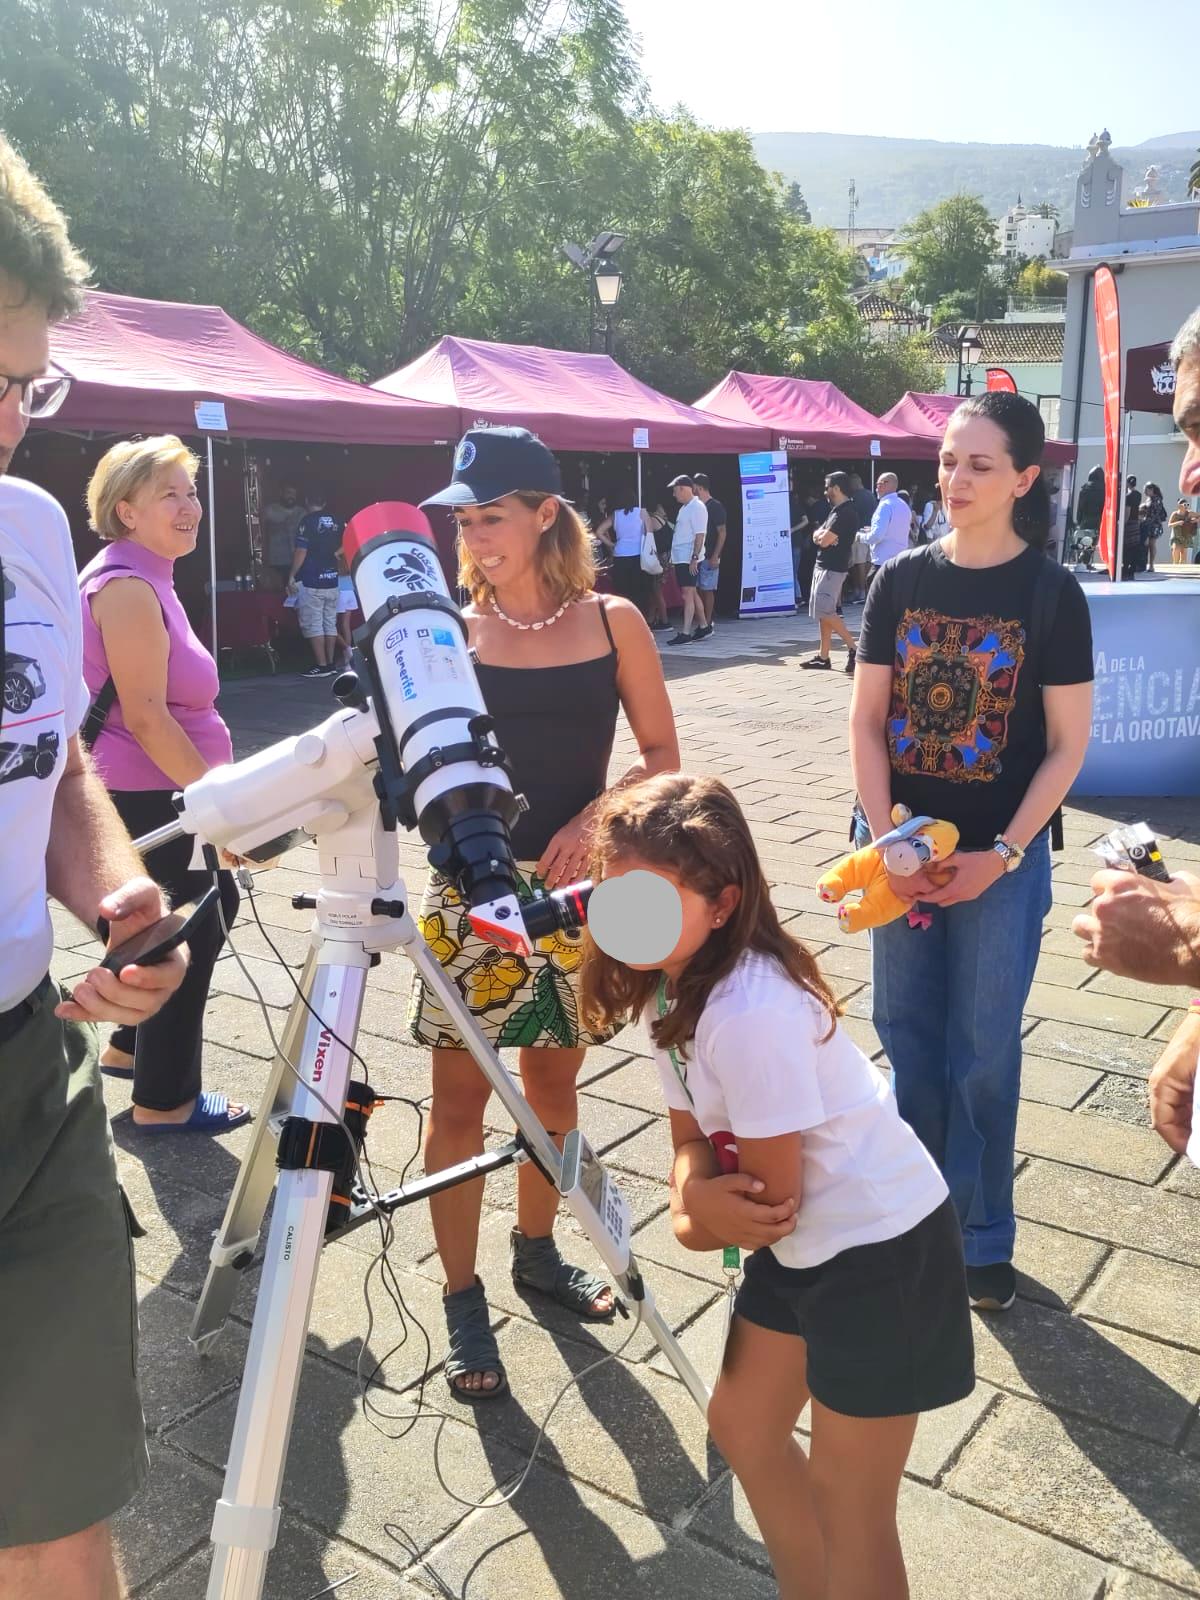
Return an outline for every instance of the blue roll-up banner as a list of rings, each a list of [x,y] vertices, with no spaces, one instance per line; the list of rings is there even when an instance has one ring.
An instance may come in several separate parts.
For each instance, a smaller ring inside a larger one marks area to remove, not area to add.
[[[743,514],[742,569],[739,614],[746,617],[795,610],[795,580],[791,550],[791,524],[787,454],[781,451],[767,451],[739,455]]]
[[[1082,771],[1071,793],[1080,796],[1192,796],[1200,793],[1200,582],[1185,580],[1154,582],[1143,579],[1117,586],[1084,584],[1092,621],[1095,669],[1095,695],[1091,738]]]

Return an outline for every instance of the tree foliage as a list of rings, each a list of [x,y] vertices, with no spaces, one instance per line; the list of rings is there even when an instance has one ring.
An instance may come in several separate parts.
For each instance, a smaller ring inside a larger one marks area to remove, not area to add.
[[[937,305],[950,296],[978,296],[998,252],[995,226],[981,200],[959,193],[922,212],[899,233],[908,264],[903,281],[909,297],[922,305]]]
[[[1065,273],[1051,269],[1044,260],[1039,258],[1026,262],[1016,280],[1015,291],[1020,296],[1048,299],[1065,300],[1067,292],[1067,278]]]
[[[784,201],[785,209],[803,223],[810,223],[812,219],[809,207],[798,182],[793,181],[788,185]]]
[[[763,171],[746,134],[708,129],[684,114],[660,115],[648,105],[619,0],[89,0],[4,0],[0,122],[63,206],[101,287],[148,297],[218,303],[278,344],[336,371],[371,379],[404,363],[444,333],[586,348],[590,286],[559,248],[611,226],[626,233],[616,355],[646,381],[690,400],[731,367],[795,373],[817,362],[822,376],[876,382],[849,294],[853,265],[831,234],[811,227],[802,193]]]

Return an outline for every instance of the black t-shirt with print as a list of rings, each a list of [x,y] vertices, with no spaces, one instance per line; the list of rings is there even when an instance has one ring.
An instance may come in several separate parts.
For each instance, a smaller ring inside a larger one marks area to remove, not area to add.
[[[816,559],[816,565],[824,569],[844,573],[849,571],[852,548],[859,525],[857,513],[849,500],[845,500],[834,507],[819,531],[834,531],[838,536],[838,544],[819,548]]]
[[[1090,617],[1083,591],[1073,575],[1065,576],[1044,651],[1029,645],[1035,584],[1053,580],[1045,555],[1031,548],[1000,566],[973,570],[954,565],[938,542],[900,555],[881,569],[869,591],[858,640],[858,662],[893,668],[893,689],[887,724],[893,800],[915,812],[955,823],[963,848],[986,848],[1007,828],[1047,751],[1040,687],[1091,682],[1094,676]],[[920,563],[910,605],[898,616],[897,574],[911,561]]]

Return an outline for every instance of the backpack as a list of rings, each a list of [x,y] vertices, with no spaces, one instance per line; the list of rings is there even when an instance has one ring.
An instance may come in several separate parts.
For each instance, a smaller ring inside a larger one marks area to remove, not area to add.
[[[1061,597],[1071,576],[1066,569],[1048,556],[1044,556],[1042,573],[1034,588],[1029,643],[1036,664],[1040,666],[1050,640]],[[921,547],[921,553],[897,557],[894,569],[893,590],[897,615],[914,608],[922,574],[927,564],[924,554],[925,547]],[[1063,816],[1060,806],[1050,820],[1051,844],[1054,852],[1064,849]]]

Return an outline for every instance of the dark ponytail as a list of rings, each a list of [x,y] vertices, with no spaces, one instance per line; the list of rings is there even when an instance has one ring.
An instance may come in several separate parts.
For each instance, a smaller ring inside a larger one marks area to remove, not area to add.
[[[1010,391],[988,391],[966,400],[955,412],[955,416],[978,416],[992,422],[1004,433],[1010,458],[1018,471],[1041,465],[1045,442],[1045,426],[1039,409],[1026,398]],[[1039,474],[1029,491],[1014,504],[1013,527],[1018,536],[1035,548],[1044,550],[1048,544],[1052,521],[1051,503],[1043,472]]]

